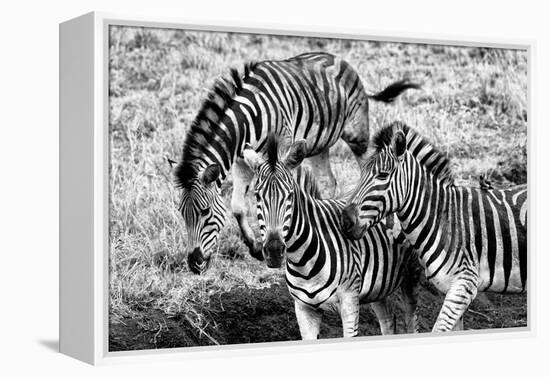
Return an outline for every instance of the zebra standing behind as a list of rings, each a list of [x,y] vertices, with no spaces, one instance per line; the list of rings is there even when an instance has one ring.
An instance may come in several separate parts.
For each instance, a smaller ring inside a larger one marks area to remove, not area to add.
[[[526,290],[527,276],[527,187],[523,185],[504,190],[455,186],[449,163],[446,157],[411,128],[398,121],[378,131],[374,139],[374,151],[363,168],[359,185],[349,200],[343,212],[344,231],[351,239],[358,239],[371,227],[389,214],[396,213],[401,223],[403,230],[425,269],[426,276],[446,297],[433,329],[435,331],[448,331],[454,329],[462,329],[462,317],[479,290],[506,293],[520,293]]]
[[[280,267],[286,253],[286,279],[289,290],[295,301],[295,311],[301,334],[303,339],[316,339],[319,334],[322,312],[329,309],[339,311],[345,337],[358,335],[359,304],[369,302],[379,320],[382,334],[393,334],[395,330],[393,319],[385,299],[400,286],[405,308],[407,332],[417,332],[416,308],[418,296],[419,268],[416,259],[407,249],[409,247],[399,229],[392,229],[391,219],[374,227],[359,240],[351,241],[344,237],[340,224],[340,214],[345,202],[341,200],[321,199],[310,171],[298,169],[296,182],[291,173],[303,160],[307,151],[305,141],[298,141],[292,144],[286,157],[280,162],[278,156],[279,150],[277,136],[271,135],[267,142],[267,161],[251,148],[244,151],[245,162],[258,174],[254,189],[257,202],[257,212],[263,244],[263,253],[268,266],[274,268]]]
[[[248,210],[245,197],[253,176],[241,157],[244,146],[247,142],[257,151],[263,147],[268,132],[274,132],[291,142],[296,139],[306,139],[306,156],[311,158],[317,173],[329,177],[330,184],[334,189],[336,183],[329,164],[329,148],[341,137],[351,148],[357,159],[362,160],[365,156],[369,138],[368,98],[389,103],[406,89],[419,87],[407,81],[396,82],[377,94],[368,96],[356,71],[345,61],[327,53],[306,53],[289,59],[246,64],[243,75],[231,70],[231,78],[219,81],[212,89],[186,134],[182,157],[174,172],[176,183],[182,190],[179,208],[187,230],[188,264],[193,273],[201,273],[207,269],[212,252],[216,249],[218,236],[225,220],[225,207],[220,194],[221,183],[231,169],[233,180],[231,209],[238,222],[244,241],[253,256],[261,259],[261,253],[246,217]]]

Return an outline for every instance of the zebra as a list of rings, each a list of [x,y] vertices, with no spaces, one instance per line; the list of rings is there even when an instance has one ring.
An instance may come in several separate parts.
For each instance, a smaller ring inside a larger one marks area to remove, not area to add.
[[[527,186],[523,185],[501,190],[497,189],[456,186],[448,159],[429,142],[414,130],[401,122],[394,122],[380,130],[373,140],[374,144],[366,163],[362,169],[359,185],[352,193],[342,213],[345,234],[352,239],[360,238],[368,229],[390,214],[396,213],[406,236],[424,268],[427,279],[446,295],[444,302],[433,328],[437,332],[463,329],[462,317],[477,293],[483,291],[506,293],[523,293],[527,287]]]
[[[346,201],[333,199],[321,199],[311,171],[298,167],[307,154],[306,142],[300,139],[291,145],[286,156],[279,161],[279,145],[277,136],[270,134],[267,143],[267,160],[251,148],[246,148],[243,154],[246,162],[257,175],[254,190],[257,203],[257,214],[263,246],[263,255],[269,268],[280,268],[286,253],[286,280],[289,291],[294,300],[296,317],[303,339],[318,339],[323,310],[334,310],[340,313],[344,337],[358,336],[359,303],[370,303],[379,321],[382,334],[394,334],[395,325],[388,306],[387,297],[399,288],[405,308],[407,332],[417,332],[417,314],[418,286],[421,269],[416,259],[407,249],[408,245],[396,222],[391,219],[374,227],[359,240],[354,241],[344,238],[340,223],[340,213]]]
[[[253,257],[261,259],[261,253],[246,217],[248,211],[245,196],[254,175],[242,160],[242,153],[245,143],[251,144],[256,151],[264,146],[268,132],[275,132],[288,140],[303,139],[307,141],[307,154],[318,171],[328,175],[332,186],[337,185],[329,165],[329,149],[340,137],[347,143],[359,161],[365,158],[369,139],[368,108],[368,99],[385,102],[390,102],[406,89],[420,87],[406,79],[393,83],[377,94],[371,95],[366,94],[359,76],[347,62],[328,53],[314,52],[300,55],[284,60],[269,60],[245,65],[243,74],[232,68],[230,77],[220,80],[214,85],[186,133],[182,156],[174,171],[176,186],[182,189],[179,210],[183,217],[188,236],[188,264],[191,271],[201,273],[207,269],[211,255],[216,247],[220,229],[224,226],[226,209],[220,194],[221,184],[230,171],[233,179],[231,209],[239,225],[243,239]]]

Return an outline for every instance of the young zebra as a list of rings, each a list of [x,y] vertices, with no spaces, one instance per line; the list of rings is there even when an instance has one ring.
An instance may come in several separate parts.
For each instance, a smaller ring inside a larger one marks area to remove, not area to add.
[[[401,223],[403,230],[425,269],[426,276],[446,297],[433,329],[435,331],[448,331],[454,329],[462,329],[462,316],[479,291],[489,291],[505,293],[518,293],[526,291],[527,270],[527,190],[525,185],[503,190],[455,186],[447,158],[417,133],[402,123],[397,122],[380,130],[374,139],[374,150],[363,169],[359,185],[348,201],[342,219],[346,234],[353,239],[359,238],[371,227],[390,214],[396,213]]]
[[[179,209],[186,225],[188,237],[188,263],[191,270],[196,273],[205,272],[212,253],[215,249],[219,232],[225,221],[225,207],[220,195],[221,182],[232,168],[233,186],[231,207],[240,227],[245,242],[253,256],[261,258],[253,233],[246,219],[247,210],[245,197],[253,175],[241,158],[244,144],[249,142],[256,151],[263,147],[268,132],[274,132],[285,137],[289,141],[304,138],[307,142],[306,155],[313,158],[313,165],[328,175],[332,186],[336,185],[328,160],[329,148],[342,136],[359,160],[365,156],[369,138],[368,125],[368,98],[389,103],[405,89],[419,87],[407,81],[396,82],[376,95],[367,95],[355,70],[346,62],[332,55],[324,53],[307,53],[285,60],[246,64],[243,76],[235,70],[231,70],[231,78],[220,81],[214,86],[187,132],[181,160],[174,172],[177,185],[183,189]]]
[[[357,241],[346,240],[340,225],[340,214],[345,202],[341,200],[321,199],[314,181],[309,170],[297,169],[297,182],[292,176],[292,170],[302,162],[307,152],[305,141],[294,142],[284,160],[279,161],[277,136],[271,135],[267,143],[267,161],[252,149],[245,149],[244,159],[258,175],[254,188],[257,202],[257,212],[263,244],[263,253],[268,267],[275,268],[280,267],[286,253],[286,279],[289,291],[295,301],[295,311],[301,334],[303,339],[317,339],[319,332],[322,310],[338,310],[342,320],[344,337],[357,336],[360,303],[370,303],[379,320],[382,334],[391,334],[395,332],[393,320],[385,299],[399,287],[405,306],[407,332],[417,332],[416,311],[418,282],[421,270],[416,259],[407,249],[408,245],[397,224],[390,220],[373,228]]]

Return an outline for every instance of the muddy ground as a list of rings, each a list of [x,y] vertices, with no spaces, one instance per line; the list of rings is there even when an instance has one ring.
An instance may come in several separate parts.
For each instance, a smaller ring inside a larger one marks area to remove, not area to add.
[[[208,315],[208,322],[203,329],[192,326],[193,321],[184,314],[169,316],[159,310],[144,308],[139,317],[125,318],[110,325],[109,351],[198,346],[205,346],[219,344],[257,343],[300,339],[299,329],[295,318],[293,302],[287,291],[284,281],[282,280],[265,289],[251,289],[239,288],[219,295],[206,311]],[[522,327],[527,326],[527,295],[503,295],[491,293],[481,293],[473,303],[464,318],[464,326],[466,330],[497,328]],[[420,294],[419,311],[420,332],[430,332],[444,297],[424,281]],[[380,335],[377,318],[367,305],[363,305],[360,320],[360,336]],[[325,313],[321,330],[321,338],[341,337],[341,326],[339,317],[334,313]],[[396,315],[398,333],[404,333],[401,305],[395,294],[392,301]]]

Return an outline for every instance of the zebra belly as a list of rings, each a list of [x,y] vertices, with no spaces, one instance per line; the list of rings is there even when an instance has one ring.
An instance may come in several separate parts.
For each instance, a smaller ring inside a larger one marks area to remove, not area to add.
[[[484,291],[506,293],[521,293],[525,290],[522,284],[519,266],[512,268],[507,285],[505,285],[504,274],[502,270],[502,266],[495,268],[495,272],[491,281],[489,268],[487,262],[481,259],[478,272],[479,276],[478,291]],[[443,266],[436,275],[433,275],[439,265],[437,261],[427,268],[424,264],[425,274],[429,282],[433,284],[440,292],[445,293],[447,292],[457,277],[456,271],[447,271],[446,266]]]
[[[326,150],[336,143],[341,134],[344,125],[342,123],[335,125],[326,125],[322,126],[318,123],[314,123],[311,128],[306,133],[306,128],[300,124],[297,129],[294,140],[299,140],[303,139],[306,140],[308,150],[307,151],[308,157],[318,155]]]
[[[480,279],[479,290],[506,293],[520,293],[525,290],[527,251],[527,231],[526,224],[523,218],[526,214],[526,192],[523,185],[505,190],[476,191],[471,193],[478,195],[478,200],[473,202],[479,207],[480,216],[474,217],[473,224],[476,230],[469,247],[479,256],[479,275]]]
[[[340,295],[345,294],[353,294],[358,296],[361,304],[371,303],[382,299],[392,294],[399,285],[400,281],[400,277],[396,276],[394,280],[390,282],[383,282],[382,276],[376,276],[373,283],[371,284],[372,276],[367,275],[368,282],[364,282],[361,287],[356,283],[351,286],[347,283],[352,279],[345,281],[339,286],[334,286],[321,291],[315,295],[308,296],[305,292],[316,292],[318,287],[312,286],[307,287],[303,286],[296,289],[288,286],[289,292],[295,299],[311,307],[326,310],[339,310]],[[359,279],[354,279],[355,282],[359,282]]]
[[[525,292],[525,288],[522,283],[521,276],[519,268],[515,268],[511,270],[509,278],[507,285],[504,279],[504,273],[496,274],[491,283],[489,271],[485,271],[481,274],[482,278],[479,288],[479,291],[485,291],[501,293],[521,293]]]
[[[334,277],[330,278],[330,265],[327,265],[316,275],[307,279],[294,277],[289,273],[288,266],[286,276],[289,292],[294,299],[310,307],[325,310],[338,310],[339,308],[341,295],[354,295],[359,296],[360,286],[360,276],[353,274],[346,276],[342,276],[342,265],[340,262],[337,266]]]
[[[303,294],[303,292],[294,289],[289,286],[289,292],[294,299],[310,307],[315,309],[319,309],[325,311],[329,311],[338,312],[340,309],[340,305],[341,301],[340,296],[343,293],[348,293],[351,291],[345,291],[338,288],[332,292],[327,295],[320,294],[310,298]],[[354,294],[358,294],[356,290]]]
[[[502,244],[499,244],[494,254],[493,261],[489,261],[488,252],[487,247],[483,247],[480,253],[479,268],[479,281],[478,291],[485,291],[507,293],[520,293],[526,290],[522,281],[521,264],[519,253],[526,253],[526,245],[520,243],[518,249],[517,244],[513,249],[503,247]],[[505,267],[504,260],[508,260],[508,267]]]

